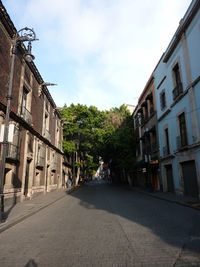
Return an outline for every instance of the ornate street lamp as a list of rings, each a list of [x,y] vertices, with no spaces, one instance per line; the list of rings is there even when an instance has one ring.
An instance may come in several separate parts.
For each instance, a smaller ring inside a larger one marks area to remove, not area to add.
[[[6,111],[5,122],[4,135],[2,145],[3,145],[2,150],[1,159],[0,180],[0,196],[1,200],[0,207],[0,220],[3,221],[4,209],[4,186],[5,166],[8,147],[8,134],[9,128],[10,110],[10,106],[12,95],[12,89],[14,72],[14,68],[15,56],[17,52],[17,47],[24,42],[28,42],[27,50],[26,51],[24,55],[24,59],[28,62],[30,62],[35,59],[31,52],[31,42],[37,40],[35,32],[31,29],[26,27],[17,32],[13,41],[12,57],[11,62],[11,66],[9,78],[9,83],[8,94],[6,98],[7,100]]]

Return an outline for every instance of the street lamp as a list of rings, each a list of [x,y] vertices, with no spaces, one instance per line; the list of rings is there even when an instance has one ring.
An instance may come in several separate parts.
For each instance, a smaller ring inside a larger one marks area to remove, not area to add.
[[[44,82],[40,84],[39,89],[39,97],[41,95],[42,91],[42,87],[45,86],[57,86],[57,84],[48,82]]]
[[[31,52],[31,42],[37,40],[35,32],[31,29],[26,27],[17,32],[13,41],[12,56],[11,62],[11,66],[9,78],[9,85],[7,97],[6,96],[7,102],[6,107],[5,124],[3,140],[2,145],[3,145],[2,150],[1,159],[0,180],[0,196],[1,200],[0,207],[0,220],[3,221],[4,209],[4,186],[5,166],[7,153],[8,145],[8,135],[9,127],[10,109],[10,105],[12,97],[12,89],[14,72],[14,68],[15,56],[17,52],[17,47],[24,42],[28,41],[28,45],[24,55],[24,59],[28,62],[30,62],[35,59]]]

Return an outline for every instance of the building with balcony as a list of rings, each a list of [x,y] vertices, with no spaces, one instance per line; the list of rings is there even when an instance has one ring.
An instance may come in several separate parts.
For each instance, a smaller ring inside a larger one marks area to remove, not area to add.
[[[4,182],[4,189],[5,201],[15,196],[23,199],[27,197],[31,197],[35,192],[47,192],[63,185],[63,169],[62,135],[62,126],[61,117],[51,96],[37,68],[33,62],[29,63],[24,60],[23,56],[25,48],[21,45],[17,50],[17,54],[15,56],[14,75],[12,94],[10,118],[10,125],[13,125],[13,137],[9,144],[6,159],[6,166]],[[1,1],[0,2],[0,75],[0,131],[4,126],[6,107],[6,100],[8,89],[11,60],[11,55],[13,39],[17,31]],[[2,151],[2,144],[0,148]]]
[[[156,100],[160,149],[160,166],[164,190],[166,191],[198,197],[200,193],[200,101],[200,55],[199,51],[200,41],[200,1],[193,0],[190,5],[171,41],[168,47],[154,71],[154,80]]]
[[[154,190],[158,190],[162,186],[160,181],[159,170],[159,149],[157,128],[156,105],[155,99],[154,84],[154,77],[152,73],[143,91],[138,100],[138,105],[135,110],[133,114],[136,139],[137,144],[136,149],[136,185],[144,187],[148,187]]]

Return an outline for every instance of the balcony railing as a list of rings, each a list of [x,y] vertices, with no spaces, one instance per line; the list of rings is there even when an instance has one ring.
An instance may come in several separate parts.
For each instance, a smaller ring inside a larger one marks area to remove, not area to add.
[[[37,163],[37,167],[44,167],[45,163],[45,157],[39,156],[38,155]]]
[[[146,150],[147,154],[151,153],[152,152],[151,149],[151,145],[147,145],[149,146],[146,146]]]
[[[44,137],[49,141],[51,141],[51,134],[50,133],[46,128],[44,132]]]
[[[8,148],[7,154],[7,158],[15,160],[19,160],[19,147],[20,146],[16,145],[9,143]]]
[[[142,151],[143,157],[146,153],[147,155],[147,151],[146,148],[143,148]]]
[[[62,143],[60,142],[58,142],[58,147],[61,151],[62,149]]]
[[[157,150],[157,142],[152,142],[152,152],[158,151]]]
[[[182,83],[179,83],[174,89],[172,92],[173,94],[173,100],[177,100],[176,99],[183,91]]]
[[[150,115],[153,115],[154,113],[154,107],[155,106],[151,105],[150,110]]]
[[[135,120],[135,126],[138,127],[139,127],[139,119],[137,117]]]
[[[41,145],[38,151],[38,154],[36,166],[38,167],[42,167],[43,168],[45,164],[45,148],[42,146]]]
[[[165,157],[169,155],[170,153],[170,151],[168,147],[166,146],[164,146],[163,149],[163,156]]]
[[[143,117],[141,117],[141,124],[142,126],[145,122],[145,118]]]
[[[53,161],[52,162],[52,170],[56,171],[57,169],[57,158],[55,154]]]
[[[21,109],[21,116],[27,123],[31,125],[32,123],[32,114],[26,109],[27,108],[23,106]]]
[[[147,121],[149,119],[148,112],[146,112],[145,115],[145,121]]]
[[[176,138],[177,150],[182,149],[180,148],[184,147],[188,145],[187,138],[188,137],[184,136],[181,138],[181,136],[177,136]]]

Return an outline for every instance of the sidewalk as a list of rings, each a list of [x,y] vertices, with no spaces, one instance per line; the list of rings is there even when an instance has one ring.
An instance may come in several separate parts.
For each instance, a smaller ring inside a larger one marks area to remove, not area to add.
[[[20,202],[12,206],[6,207],[5,210],[5,222],[1,223],[0,224],[0,233],[6,230],[20,222],[33,215],[39,211],[49,206],[59,200],[67,196],[65,194],[69,194],[75,190],[74,186],[73,188],[65,189],[57,189],[51,192],[45,193],[47,194],[41,193],[35,197],[34,197],[30,200],[26,200],[20,203]]]
[[[147,189],[143,189],[138,187],[133,187],[133,191],[148,195],[151,197],[157,198],[162,200],[174,203],[191,208],[195,209],[200,211],[200,201],[198,198],[190,197],[191,196],[178,195],[174,193],[166,192],[161,192],[157,191],[153,192],[149,192]]]

